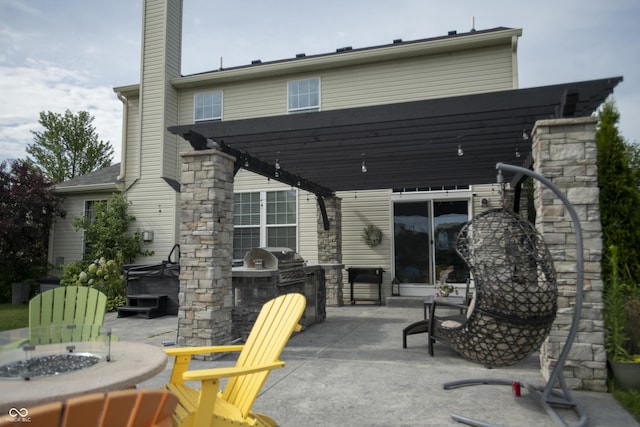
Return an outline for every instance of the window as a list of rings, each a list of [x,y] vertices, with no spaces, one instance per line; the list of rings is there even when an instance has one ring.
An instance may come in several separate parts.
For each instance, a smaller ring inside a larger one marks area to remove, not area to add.
[[[84,206],[84,214],[90,221],[92,224],[95,220],[94,205],[95,201],[93,200],[86,200]]]
[[[393,211],[394,233],[393,239],[394,261],[394,275],[403,283],[416,285],[437,283],[443,271],[453,269],[448,275],[447,282],[464,284],[469,276],[469,269],[455,249],[457,235],[468,220],[470,213],[471,192],[461,191],[457,193],[432,192],[428,193],[406,193],[401,197],[393,198]]]
[[[267,192],[267,207],[266,211],[267,221],[267,246],[276,247],[287,247],[296,250],[296,239],[297,229],[296,225],[297,199],[295,190],[289,191]]]
[[[104,200],[85,200],[84,205],[84,215],[88,220],[90,224],[94,224],[96,220],[95,213],[95,209],[98,203],[104,203]],[[85,238],[83,235],[83,254],[87,253],[89,249]]]
[[[288,113],[299,113],[319,111],[320,107],[320,78],[314,78],[312,79],[298,80],[288,82]]]
[[[260,214],[260,197],[261,193],[238,193],[234,194],[234,238],[233,242],[234,250],[233,259],[243,259],[246,252],[251,248],[260,246],[261,223]]]
[[[196,93],[194,99],[194,121],[222,120],[222,91],[212,91],[212,92]]]
[[[297,190],[284,190],[282,191],[239,193],[234,194],[234,259],[242,259],[251,248],[268,246],[275,247],[286,247],[297,251]]]

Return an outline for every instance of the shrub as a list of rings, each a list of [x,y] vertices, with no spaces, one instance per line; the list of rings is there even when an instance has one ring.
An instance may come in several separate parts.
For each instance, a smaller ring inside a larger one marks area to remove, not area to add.
[[[61,280],[61,285],[90,286],[104,293],[107,297],[107,311],[114,311],[117,307],[125,304],[126,287],[121,265],[116,260],[107,260],[103,257],[88,264],[86,262],[80,261],[64,266],[63,278]]]
[[[89,261],[103,257],[107,259],[116,261],[121,265],[132,262],[139,255],[152,255],[153,252],[145,250],[140,231],[138,229],[132,236],[129,232],[130,225],[135,221],[135,217],[128,213],[129,204],[123,194],[114,194],[108,201],[96,201],[93,208],[94,213],[93,217],[84,216],[75,218],[73,224],[76,229],[84,231],[86,249],[84,261]]]

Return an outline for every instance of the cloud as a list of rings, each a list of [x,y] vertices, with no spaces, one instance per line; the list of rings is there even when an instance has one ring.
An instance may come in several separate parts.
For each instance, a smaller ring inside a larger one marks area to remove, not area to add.
[[[93,123],[100,139],[111,143],[115,152],[114,162],[120,161],[122,105],[110,87],[92,85],[88,76],[79,71],[62,68],[50,62],[27,60],[24,65],[16,67],[0,65],[0,92],[3,96],[0,100],[0,161],[9,158],[26,158],[25,147],[33,142],[33,136],[30,131],[42,130],[39,124],[39,112],[50,111],[63,114],[67,109],[75,113],[83,110],[89,112],[95,119]]]

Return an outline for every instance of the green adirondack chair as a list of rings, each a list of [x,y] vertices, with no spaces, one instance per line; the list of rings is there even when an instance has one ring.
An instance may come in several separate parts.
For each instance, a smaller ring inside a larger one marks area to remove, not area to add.
[[[83,341],[89,341],[98,337],[105,315],[107,298],[105,294],[93,288],[81,286],[63,286],[43,292],[29,301],[29,337],[6,345],[2,349],[18,348],[24,344],[29,343],[34,345]]]

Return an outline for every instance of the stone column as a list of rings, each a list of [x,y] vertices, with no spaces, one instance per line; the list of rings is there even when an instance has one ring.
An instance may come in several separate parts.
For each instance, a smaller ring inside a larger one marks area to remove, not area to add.
[[[178,344],[188,346],[202,346],[226,344],[232,340],[232,282],[233,212],[233,167],[235,158],[216,150],[202,150],[182,154],[180,247],[181,251],[180,268],[180,283],[178,321]]]
[[[603,287],[601,276],[602,238],[599,204],[599,193],[597,171],[597,149],[595,140],[596,118],[588,117],[537,121],[533,134],[533,153],[535,170],[552,181],[567,197],[575,209],[581,221],[584,245],[584,289],[580,328],[564,367],[564,375],[570,388],[604,392],[606,388],[606,354],[604,348],[604,330],[602,293]],[[543,376],[548,378],[564,345],[574,312],[576,278],[576,245],[574,225],[562,202],[551,191],[536,180],[535,196],[536,226],[543,235],[553,257],[559,285],[558,314],[549,337],[542,347],[540,357]]]
[[[342,253],[342,226],[341,199],[337,197],[330,198],[324,198],[327,215],[329,219],[330,226],[329,230],[325,230],[321,213],[319,207],[317,217],[318,249],[318,261],[325,271],[326,293],[326,306],[343,306],[343,274]]]

